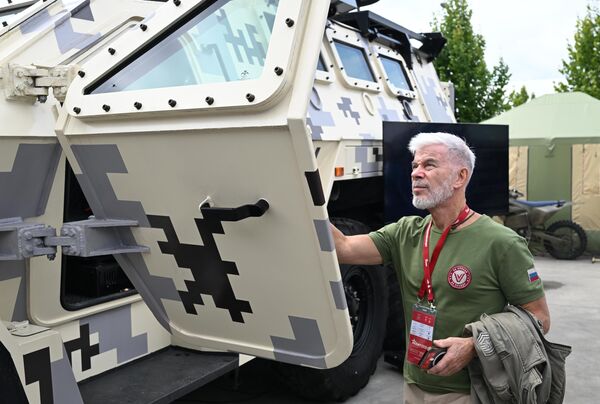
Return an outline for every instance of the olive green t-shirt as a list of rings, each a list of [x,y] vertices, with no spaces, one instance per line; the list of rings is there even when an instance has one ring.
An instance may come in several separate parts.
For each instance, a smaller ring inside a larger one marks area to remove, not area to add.
[[[432,276],[432,283],[437,313],[433,339],[462,336],[464,325],[478,320],[482,313],[491,314],[501,312],[507,303],[519,305],[541,298],[544,294],[541,280],[527,272],[534,267],[534,261],[524,239],[511,230],[501,225],[484,215],[468,226],[450,232],[440,254]],[[385,264],[392,264],[396,270],[400,285],[406,322],[407,342],[413,305],[417,300],[417,294],[423,278],[423,240],[425,227],[432,217],[423,218],[411,215],[369,234],[380,253]],[[467,368],[452,376],[446,377],[430,375],[404,360],[404,379],[409,383],[416,383],[421,389],[435,393],[458,392],[470,392],[470,383]],[[430,257],[443,231],[432,226],[430,246]]]

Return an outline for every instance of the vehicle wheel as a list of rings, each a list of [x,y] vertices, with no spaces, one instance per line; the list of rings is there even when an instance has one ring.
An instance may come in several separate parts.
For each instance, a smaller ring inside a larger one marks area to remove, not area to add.
[[[389,312],[387,321],[386,334],[383,347],[384,351],[384,361],[402,370],[403,366],[406,349],[405,318],[403,308],[402,296],[395,269],[391,266],[386,267],[388,292]]]
[[[354,344],[352,352],[348,359],[339,366],[329,369],[316,369],[280,363],[275,364],[282,381],[294,392],[305,399],[320,401],[344,401],[354,395],[364,387],[375,370],[382,351],[388,310],[387,301],[386,271],[382,266],[340,265],[347,303],[354,336]],[[349,219],[335,218],[330,221],[346,235],[368,233],[369,229],[362,223]]]
[[[543,245],[550,255],[557,259],[570,260],[575,259],[581,255],[587,249],[587,236],[583,228],[576,223],[569,220],[562,220],[552,224],[546,229],[546,233],[562,239],[562,242],[553,242],[546,240]]]

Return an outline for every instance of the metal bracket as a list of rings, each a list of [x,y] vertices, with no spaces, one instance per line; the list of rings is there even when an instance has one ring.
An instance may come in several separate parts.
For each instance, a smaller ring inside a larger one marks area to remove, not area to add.
[[[138,222],[133,220],[97,219],[92,216],[86,220],[64,224],[61,229],[60,236],[56,236],[56,229],[47,225],[26,223],[20,218],[0,219],[0,261],[13,260],[21,260],[32,257],[45,255],[50,259],[54,259],[58,246],[62,246],[62,254],[73,256],[87,257],[128,253],[140,253],[149,251],[148,247],[137,245],[130,245],[124,242],[118,229],[137,226]]]
[[[142,253],[151,251],[148,247],[137,245],[130,245],[125,243],[118,229],[138,226],[138,222],[134,220],[106,219],[97,219],[92,216],[88,220],[66,223],[61,227],[60,236],[46,237],[45,241],[46,245],[53,246],[61,246],[63,255],[86,257],[109,255],[127,253]]]
[[[30,322],[26,320],[19,322],[12,322],[2,321],[3,325],[6,327],[10,334],[14,336],[25,337],[33,335],[49,330],[51,328],[36,325],[28,323]]]

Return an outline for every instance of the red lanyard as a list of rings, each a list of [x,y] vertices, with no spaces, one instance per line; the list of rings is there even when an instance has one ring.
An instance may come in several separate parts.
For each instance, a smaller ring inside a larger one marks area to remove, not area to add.
[[[423,255],[423,259],[424,277],[418,295],[419,299],[422,300],[427,292],[427,298],[430,303],[433,303],[434,299],[431,277],[440,253],[443,247],[447,237],[452,227],[460,223],[465,220],[471,211],[469,207],[465,205],[455,221],[444,230],[434,249],[431,260],[429,258],[429,245],[431,229],[433,220],[429,222],[426,228],[424,236]]]

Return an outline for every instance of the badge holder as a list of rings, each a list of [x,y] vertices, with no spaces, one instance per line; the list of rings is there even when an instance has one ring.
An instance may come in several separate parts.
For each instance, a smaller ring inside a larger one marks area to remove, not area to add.
[[[435,307],[431,302],[428,307],[420,301],[413,305],[412,312],[412,317],[409,338],[409,342],[407,350],[407,358],[408,362],[414,365],[419,366],[423,357],[430,350],[433,345],[433,339],[434,329],[437,312]]]

